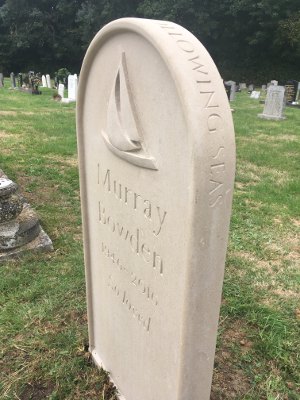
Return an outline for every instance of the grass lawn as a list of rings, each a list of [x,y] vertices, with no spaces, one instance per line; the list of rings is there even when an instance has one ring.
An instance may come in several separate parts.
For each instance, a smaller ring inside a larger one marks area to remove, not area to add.
[[[7,262],[0,266],[1,305],[0,322],[1,357],[0,362],[0,399],[28,399],[111,400],[115,399],[106,374],[94,367],[87,351],[88,342],[85,294],[85,286],[75,125],[75,104],[61,104],[52,100],[52,89],[43,89],[42,96],[34,96],[9,89],[9,83],[6,79],[5,88],[0,89],[0,168],[21,187],[21,191],[40,217],[42,225],[53,241],[55,251],[51,253],[29,254],[20,259]],[[258,119],[257,115],[264,107],[245,93],[239,93],[233,105],[237,147],[237,169],[230,238],[227,259],[211,400],[244,399],[291,400],[300,398],[300,353],[299,330],[300,321],[299,282],[299,215],[299,161],[300,109],[286,108],[286,120],[278,122]]]

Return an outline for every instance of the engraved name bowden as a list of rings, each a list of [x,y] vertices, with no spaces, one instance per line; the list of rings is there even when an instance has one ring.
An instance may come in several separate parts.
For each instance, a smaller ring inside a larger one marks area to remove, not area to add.
[[[111,93],[108,106],[106,130],[102,130],[102,135],[109,150],[119,157],[134,165],[149,169],[157,170],[154,158],[148,154],[143,143],[140,124],[132,97],[129,82],[125,54],[123,51]]]

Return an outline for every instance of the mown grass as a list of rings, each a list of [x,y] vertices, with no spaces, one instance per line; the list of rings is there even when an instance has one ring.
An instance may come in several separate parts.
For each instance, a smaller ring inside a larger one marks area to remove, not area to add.
[[[33,96],[8,89],[9,85],[6,80],[6,87],[0,90],[0,168],[21,186],[22,192],[39,214],[42,225],[53,240],[55,252],[46,254],[33,254],[1,265],[0,294],[1,311],[0,320],[1,332],[0,399],[100,399],[109,400],[114,398],[106,375],[94,367],[87,351],[88,340],[86,314],[84,269],[82,247],[80,205],[75,127],[75,104],[59,104],[52,100],[52,91],[44,88],[42,96]],[[258,119],[257,115],[264,107],[241,92],[234,103],[234,117],[237,141],[237,171],[230,240],[228,252],[212,393],[211,399],[238,399],[253,400],[298,399],[300,394],[299,353],[299,250],[297,239],[299,232],[299,141],[300,109],[286,109],[286,121],[275,122]]]

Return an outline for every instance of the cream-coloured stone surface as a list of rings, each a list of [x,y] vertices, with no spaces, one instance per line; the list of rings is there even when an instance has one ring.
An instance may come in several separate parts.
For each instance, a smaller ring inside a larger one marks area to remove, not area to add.
[[[122,396],[127,400],[209,400],[231,206],[235,163],[234,129],[229,105],[222,80],[208,52],[190,32],[172,22],[127,18],[108,23],[94,38],[86,54],[81,71],[77,107],[77,118],[88,307],[90,348],[95,362],[109,371]]]

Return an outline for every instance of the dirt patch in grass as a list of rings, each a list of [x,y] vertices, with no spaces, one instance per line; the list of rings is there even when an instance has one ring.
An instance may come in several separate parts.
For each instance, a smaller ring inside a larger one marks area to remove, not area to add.
[[[56,162],[62,164],[74,167],[78,167],[78,158],[76,157],[68,157],[50,156],[52,157],[48,157],[48,160]]]
[[[20,400],[40,400],[45,399],[53,392],[55,388],[55,384],[52,382],[31,382],[33,383],[27,383],[21,394],[19,397]]]
[[[0,110],[0,115],[5,116],[16,116],[17,114],[17,112],[16,111],[6,110],[7,111],[2,110],[1,112]]]
[[[238,355],[232,352],[231,348],[234,346],[238,346],[242,354],[249,352],[252,348],[252,342],[246,338],[241,321],[236,321],[222,333],[222,344],[216,353],[215,360],[215,366],[210,400],[229,400],[242,398],[251,388],[250,381],[237,359]]]
[[[0,130],[0,138],[5,138],[13,136],[14,135],[5,131]]]

